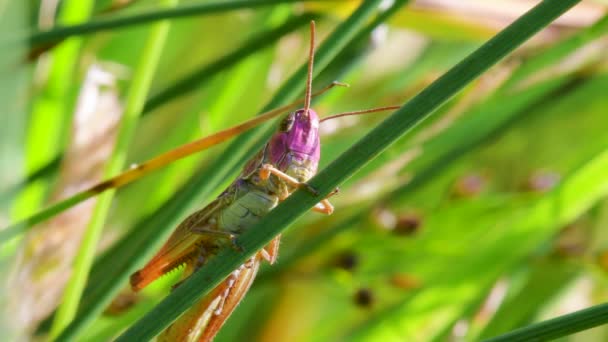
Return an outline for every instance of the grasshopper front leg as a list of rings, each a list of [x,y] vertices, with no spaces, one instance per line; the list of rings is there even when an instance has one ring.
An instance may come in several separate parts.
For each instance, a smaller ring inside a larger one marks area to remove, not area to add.
[[[260,169],[260,179],[265,180],[269,178],[271,174],[275,176],[284,181],[290,185],[296,188],[303,188],[305,189],[314,195],[318,195],[318,191],[305,182],[301,182],[289,175],[283,172],[270,164],[263,164]],[[334,195],[339,191],[336,189],[311,209],[314,211],[329,215],[333,213],[334,208],[332,204],[329,202],[328,198]],[[283,200],[286,198],[282,198],[279,200]]]

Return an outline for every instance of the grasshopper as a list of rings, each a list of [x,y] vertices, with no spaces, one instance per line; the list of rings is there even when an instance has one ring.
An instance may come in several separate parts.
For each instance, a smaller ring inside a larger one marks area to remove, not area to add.
[[[280,123],[277,131],[260,151],[246,164],[238,178],[216,199],[204,208],[188,216],[177,228],[157,254],[141,269],[131,275],[130,281],[133,291],[139,291],[157,278],[185,264],[184,279],[188,277],[221,249],[230,246],[237,248],[235,240],[239,234],[255,225],[260,219],[299,188],[316,193],[306,182],[316,173],[320,156],[319,125],[321,121],[342,116],[374,112],[399,108],[394,106],[338,114],[321,120],[315,111],[310,108],[315,29],[314,20],[310,26],[311,34],[308,69],[304,108],[288,114]],[[228,277],[158,336],[160,341],[211,341],[236,306],[242,299],[254,280],[261,261],[266,261],[272,264],[277,260],[280,236],[276,236],[265,248],[256,253],[245,263],[231,273]],[[329,215],[335,209],[325,197],[312,210]]]

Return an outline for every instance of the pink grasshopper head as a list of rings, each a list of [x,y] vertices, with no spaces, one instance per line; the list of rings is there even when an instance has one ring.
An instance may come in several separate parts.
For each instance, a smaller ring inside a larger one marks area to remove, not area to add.
[[[319,118],[316,112],[311,109],[301,109],[290,114],[282,120],[279,126],[278,132],[273,135],[268,145],[270,162],[282,171],[302,181],[306,180],[316,172],[320,158]],[[303,166],[293,170],[287,169],[294,165]]]

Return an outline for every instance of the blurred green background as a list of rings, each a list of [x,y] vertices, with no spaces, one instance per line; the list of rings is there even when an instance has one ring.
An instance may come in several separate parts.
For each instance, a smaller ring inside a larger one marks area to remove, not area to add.
[[[215,340],[238,341],[253,338],[262,341],[475,341],[604,302],[608,294],[608,235],[603,228],[608,222],[608,115],[608,20],[605,1],[583,1],[468,86],[433,115],[350,178],[332,200],[336,210],[329,218],[310,212],[284,232],[278,264],[264,266],[249,293]],[[102,179],[104,163],[112,154],[117,123],[125,106],[129,108],[131,80],[147,59],[145,47],[151,24],[129,25],[57,41],[34,33],[64,25],[168,11],[154,1],[67,0],[0,1],[0,98],[3,104],[0,129],[0,226],[5,226]],[[358,1],[276,3],[196,14],[194,8],[211,2],[181,0],[179,6],[191,6],[184,17],[173,20],[149,89],[142,93],[147,99],[126,153],[125,168],[187,142],[241,122],[257,114],[296,69],[306,63],[309,38],[308,22],[315,18],[319,43],[359,5]],[[313,101],[319,115],[390,105],[401,105],[534,5],[535,1],[423,1],[382,2],[378,12],[389,8],[390,18],[368,23],[315,77],[312,88],[319,89],[335,80],[349,83],[351,88],[337,88]],[[185,216],[208,203],[238,175],[240,165],[225,171],[219,158],[235,151],[225,144],[175,163],[117,191],[99,239],[91,247],[97,254],[76,318],[82,320],[76,341],[110,341],[162,299],[179,277],[177,273],[164,277],[138,295],[131,294],[125,277],[144,263]],[[52,324],[49,317],[61,302],[84,231],[92,215],[94,202],[88,201],[0,245],[2,283],[0,328],[10,340],[44,339]],[[385,113],[330,121],[322,125],[322,169],[383,119]],[[565,341],[607,341],[608,329],[602,326],[561,339]],[[235,147],[245,154],[252,144]]]

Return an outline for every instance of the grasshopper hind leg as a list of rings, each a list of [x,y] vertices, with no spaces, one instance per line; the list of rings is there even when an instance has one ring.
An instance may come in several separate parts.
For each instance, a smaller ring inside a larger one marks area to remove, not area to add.
[[[193,262],[187,263],[181,280],[176,283],[172,285],[171,289],[174,290],[178,287],[190,276],[198,269],[204,265],[207,261],[210,254],[209,249],[203,245],[198,246],[198,251],[192,258]]]
[[[266,246],[259,252],[259,256],[266,261],[271,264],[271,265],[275,263],[278,257],[278,252],[281,236],[282,235],[278,235]]]

